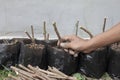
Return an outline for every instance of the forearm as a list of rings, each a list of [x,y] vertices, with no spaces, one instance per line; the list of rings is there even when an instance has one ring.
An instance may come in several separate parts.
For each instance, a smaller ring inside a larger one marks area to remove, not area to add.
[[[89,50],[95,50],[97,48],[111,44],[115,42],[119,42],[120,40],[120,23],[114,26],[109,30],[94,37],[88,41],[89,46],[88,47]]]

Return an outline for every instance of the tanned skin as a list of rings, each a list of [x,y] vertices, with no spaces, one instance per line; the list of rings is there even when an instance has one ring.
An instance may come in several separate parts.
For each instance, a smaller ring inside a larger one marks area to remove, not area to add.
[[[103,33],[101,33],[95,36],[91,39],[88,40],[84,39],[81,38],[75,35],[70,35],[62,37],[63,41],[64,40],[70,41],[68,42],[62,42],[61,41],[60,46],[67,49],[68,48],[73,50],[82,52],[86,53],[90,53],[92,51],[96,50],[98,48],[111,44],[116,42],[120,42],[120,23],[118,23],[118,24],[114,26],[110,29]]]

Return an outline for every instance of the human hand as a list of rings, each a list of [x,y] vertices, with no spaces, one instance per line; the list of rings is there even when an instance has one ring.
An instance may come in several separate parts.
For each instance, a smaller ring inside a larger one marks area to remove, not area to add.
[[[89,40],[83,39],[75,35],[70,35],[62,37],[62,40],[57,43],[60,44],[61,47],[66,49],[70,49],[76,51],[78,51],[81,52],[79,51],[87,53],[90,52],[85,49],[87,49],[89,44],[88,43]],[[65,42],[64,43],[64,41],[65,41]]]

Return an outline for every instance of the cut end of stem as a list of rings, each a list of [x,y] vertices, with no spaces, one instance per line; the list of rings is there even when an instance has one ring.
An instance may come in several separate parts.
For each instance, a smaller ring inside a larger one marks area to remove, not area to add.
[[[56,26],[56,22],[53,22],[53,26]]]

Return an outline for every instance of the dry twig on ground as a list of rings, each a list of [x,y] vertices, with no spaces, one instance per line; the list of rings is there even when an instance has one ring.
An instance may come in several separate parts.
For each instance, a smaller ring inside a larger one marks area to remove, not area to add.
[[[9,75],[9,78],[11,78],[11,80],[19,80],[17,79],[22,80],[76,80],[76,78],[74,77],[67,76],[67,75],[61,72],[54,67],[49,67],[49,69],[47,70],[40,69],[38,66],[34,67],[30,65],[27,66],[29,67],[22,66],[24,65],[19,64],[18,67],[11,66],[11,69],[16,72],[17,76]]]

